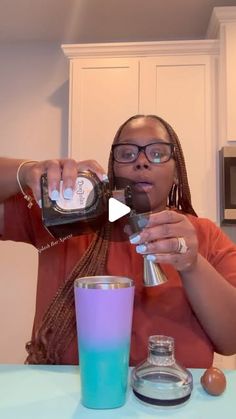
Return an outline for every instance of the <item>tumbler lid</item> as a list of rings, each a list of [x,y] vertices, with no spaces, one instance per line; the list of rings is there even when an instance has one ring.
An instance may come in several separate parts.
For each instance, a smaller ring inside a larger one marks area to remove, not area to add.
[[[131,279],[126,277],[118,276],[89,276],[85,277],[77,278],[74,283],[75,287],[82,288],[108,289],[110,289],[125,288],[134,286],[134,281]]]

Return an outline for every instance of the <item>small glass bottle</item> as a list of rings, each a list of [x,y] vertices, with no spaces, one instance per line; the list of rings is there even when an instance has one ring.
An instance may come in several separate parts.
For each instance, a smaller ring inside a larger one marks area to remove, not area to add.
[[[190,397],[193,386],[192,374],[185,368],[181,366],[176,362],[174,354],[174,339],[171,337],[161,335],[149,336],[148,349],[149,351],[147,360],[133,369],[131,379],[131,384],[135,395],[138,399],[147,404],[163,407],[168,407],[180,405],[187,401]]]
[[[65,237],[69,235],[73,235],[87,234],[98,230],[107,219],[108,207],[108,199],[112,197],[129,206],[132,204],[132,194],[129,185],[124,189],[110,191],[109,181],[100,181],[96,174],[90,171],[78,172],[73,197],[69,200],[64,198],[62,191],[62,180],[60,184],[59,199],[55,201],[51,199],[49,195],[47,178],[46,174],[41,177],[42,214],[43,224],[51,234],[57,238]]]

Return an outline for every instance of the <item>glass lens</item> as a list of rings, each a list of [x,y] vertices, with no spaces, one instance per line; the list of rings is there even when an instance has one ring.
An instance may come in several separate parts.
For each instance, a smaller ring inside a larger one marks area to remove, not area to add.
[[[137,146],[136,145],[124,144],[119,144],[121,145],[117,145],[114,149],[114,159],[119,162],[132,162],[136,160],[139,151]]]
[[[149,161],[153,162],[154,163],[160,163],[168,161],[170,159],[172,150],[171,149],[171,144],[165,143],[155,143],[146,146],[146,155]]]

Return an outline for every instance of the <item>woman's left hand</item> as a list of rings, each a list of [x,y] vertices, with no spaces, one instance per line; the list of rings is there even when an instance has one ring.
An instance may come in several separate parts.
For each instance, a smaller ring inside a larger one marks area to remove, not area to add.
[[[171,264],[177,270],[181,272],[192,270],[197,261],[198,253],[198,240],[194,227],[185,215],[171,210],[165,210],[161,212],[151,213],[147,218],[145,213],[141,223],[146,226],[142,229],[140,227],[140,232],[130,236],[130,242],[136,245],[136,252],[147,256],[148,259],[158,263]]]

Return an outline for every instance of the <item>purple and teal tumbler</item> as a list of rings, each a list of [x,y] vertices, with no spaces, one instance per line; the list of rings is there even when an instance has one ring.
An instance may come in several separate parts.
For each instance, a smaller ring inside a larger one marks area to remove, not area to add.
[[[130,344],[132,322],[134,291],[134,285],[132,280],[124,277],[110,276],[94,276],[90,277],[79,278],[75,280],[75,304],[80,366],[82,404],[88,408],[101,409],[116,408],[121,406],[125,403],[127,390]]]

